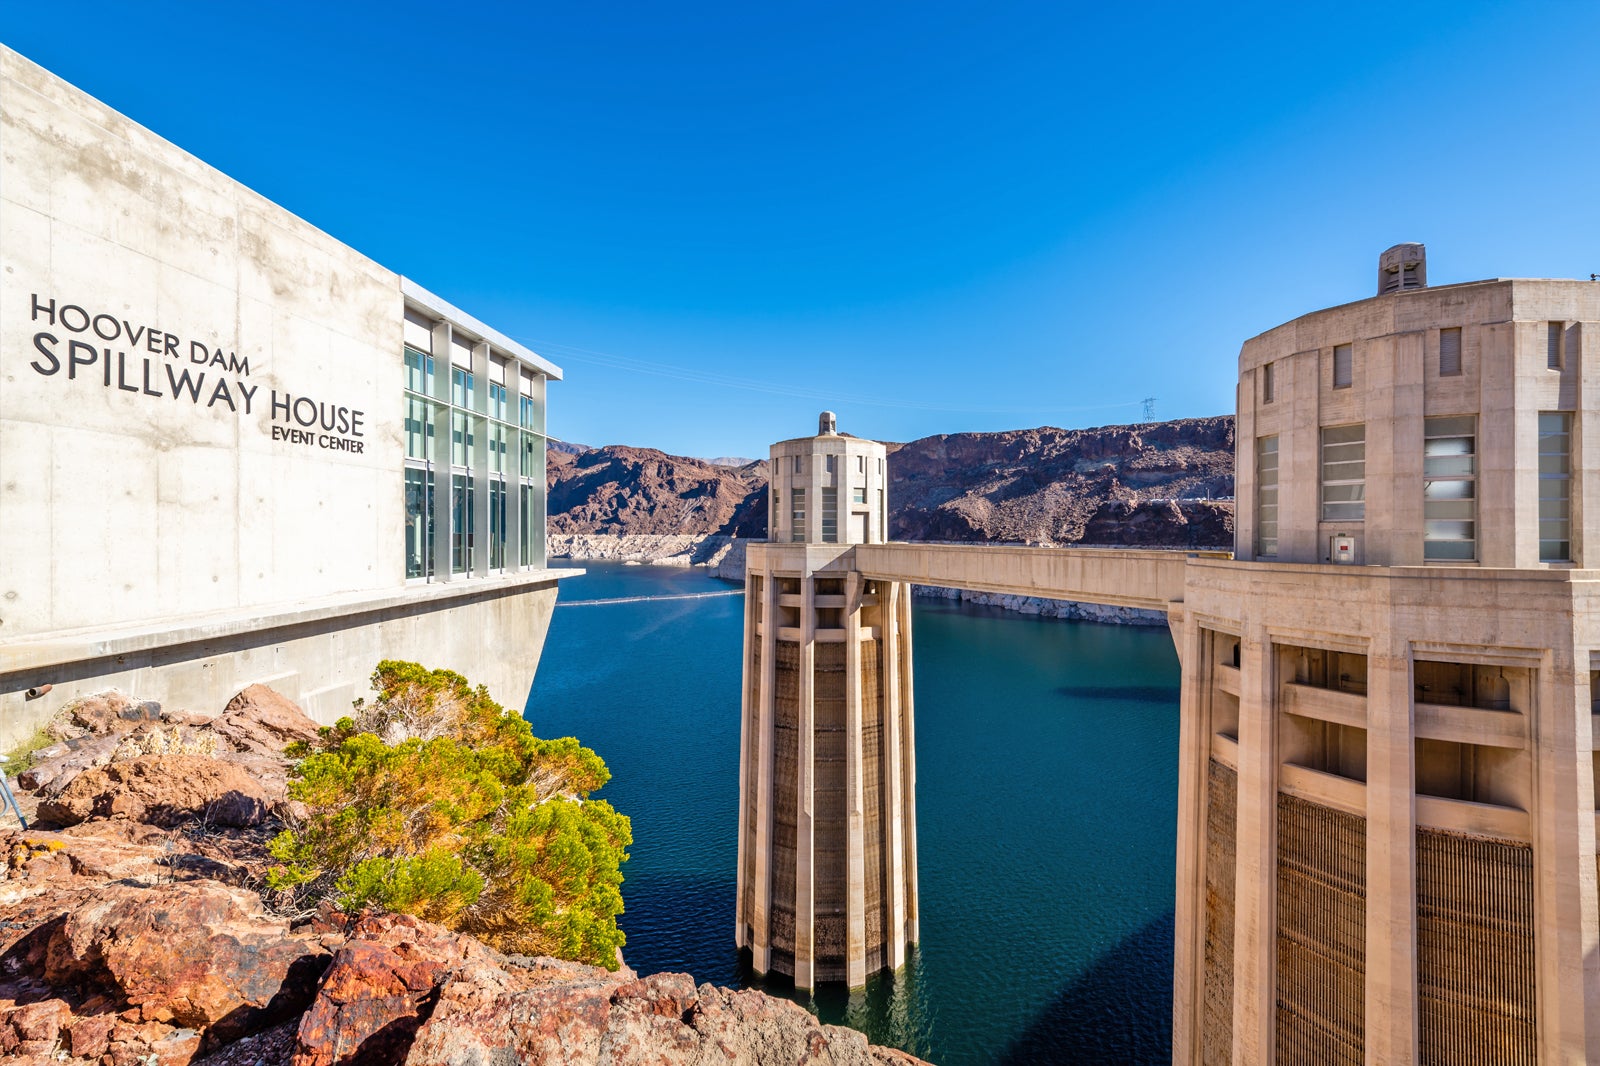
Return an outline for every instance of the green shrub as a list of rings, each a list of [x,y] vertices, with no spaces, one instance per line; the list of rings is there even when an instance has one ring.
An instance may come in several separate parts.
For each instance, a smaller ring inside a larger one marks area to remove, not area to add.
[[[347,911],[376,907],[417,916],[471,934],[506,952],[552,955],[616,968],[616,952],[625,940],[615,921],[622,910],[620,865],[632,840],[629,822],[606,802],[587,798],[610,778],[600,757],[571,738],[544,740],[533,737],[527,724],[451,671],[430,671],[412,663],[384,661],[374,674],[375,705],[356,704],[356,715],[324,730],[291,773],[290,797],[306,805],[305,819],[273,840],[269,885],[297,907],[328,898]],[[415,734],[388,744],[377,732]]]

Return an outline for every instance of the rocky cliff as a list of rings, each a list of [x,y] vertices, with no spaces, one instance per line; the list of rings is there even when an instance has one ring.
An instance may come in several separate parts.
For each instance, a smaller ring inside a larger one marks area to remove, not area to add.
[[[987,541],[1165,547],[1230,547],[1232,540],[1233,418],[1215,417],[1139,425],[1077,430],[1045,428],[1004,432],[939,435],[889,447],[890,531],[895,540]],[[552,534],[689,535],[765,538],[767,525],[766,463],[729,467],[647,449],[612,446],[575,454],[551,453],[548,461],[549,527]]]
[[[658,450],[614,445],[576,453],[550,451],[547,456],[548,529],[551,534],[664,535],[698,534],[763,538],[767,527],[766,463],[758,462],[742,467],[729,467],[702,460],[668,455]]]
[[[285,743],[312,736],[316,727],[290,701],[262,686],[251,686],[216,717],[162,711],[158,705],[110,694],[83,702],[53,724],[60,741],[18,779],[24,810],[39,822],[24,832],[8,812],[0,826],[0,1059],[23,1066],[69,1063],[79,1066],[356,1066],[486,1064],[837,1064],[841,1066],[914,1066],[918,1059],[869,1044],[860,1033],[822,1024],[797,1004],[758,993],[697,985],[687,974],[638,975],[549,959],[502,955],[471,938],[405,915],[277,914],[261,894],[267,843],[293,811],[285,792]]]
[[[893,450],[889,459],[892,539],[938,541],[986,541],[1164,547],[1224,547],[1232,544],[1233,418],[1215,417],[1139,425],[1077,430],[1046,428],[998,433],[967,433],[926,437]]]

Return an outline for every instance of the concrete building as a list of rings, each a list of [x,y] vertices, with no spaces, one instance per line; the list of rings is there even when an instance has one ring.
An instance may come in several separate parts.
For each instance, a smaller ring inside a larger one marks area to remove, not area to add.
[[[381,657],[404,657],[459,670],[514,707],[526,699],[556,593],[543,546],[545,390],[558,368],[411,281],[383,268],[9,50],[0,47],[0,680],[0,746],[26,734],[74,695],[110,686],[196,708],[216,708],[247,682],[270,682],[325,721],[347,710]]]
[[[870,973],[903,965],[907,946],[917,940],[915,770],[911,715],[910,584],[866,579],[853,566],[854,546],[884,542],[886,525],[886,450],[882,444],[836,433],[832,414],[823,413],[817,436],[779,442],[771,447],[771,540],[753,547],[747,560],[736,939],[758,973],[783,973],[807,990],[826,980],[861,986]]]
[[[773,542],[750,548],[741,824],[739,937],[761,971],[793,972],[800,986],[837,978],[837,940],[818,937],[843,902],[848,982],[895,960],[875,954],[856,964],[858,894],[852,835],[861,780],[899,782],[898,812],[865,845],[901,830],[908,942],[916,936],[910,612],[882,610],[912,582],[1166,610],[1182,664],[1172,1060],[1177,1064],[1600,1063],[1600,909],[1596,841],[1600,631],[1600,283],[1557,280],[1496,280],[1428,287],[1424,248],[1402,244],[1381,257],[1376,297],[1309,314],[1245,342],[1239,360],[1236,551],[1226,554],[815,541],[822,528],[798,504],[775,501]],[[867,723],[893,699],[899,711],[882,719],[882,745],[858,744],[853,702],[845,706],[842,776],[823,761],[839,711],[824,719],[815,656],[826,625],[842,626],[848,649],[871,649],[865,629],[878,626],[876,652],[845,659],[844,699],[861,701]],[[795,480],[777,491],[816,497],[815,462],[836,446],[824,435],[774,447],[774,466]],[[821,789],[842,779],[844,797]]]
[[[1600,420],[1600,284],[1557,280],[1497,280],[1429,287],[1421,245],[1385,252],[1376,297],[1306,315],[1245,342],[1239,359],[1236,558],[1188,560],[1182,603],[1169,610],[1183,665],[1174,1036],[1174,1063],[1575,1063],[1600,1061],[1600,937],[1596,893],[1594,674],[1600,657]]]

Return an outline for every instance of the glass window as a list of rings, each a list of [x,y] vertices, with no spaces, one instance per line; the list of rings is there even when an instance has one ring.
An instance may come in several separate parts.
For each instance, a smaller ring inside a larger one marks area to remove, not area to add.
[[[1256,486],[1256,523],[1257,555],[1271,557],[1278,555],[1278,476],[1279,466],[1278,437],[1274,435],[1257,439]]]
[[[1547,326],[1547,369],[1562,369],[1562,344],[1563,324],[1559,322],[1549,322]]]
[[[427,470],[408,467],[405,471],[405,534],[407,565],[406,577],[413,578],[431,576],[434,572],[432,555],[433,533],[433,496],[431,479]]]
[[[1275,363],[1267,363],[1262,368],[1262,404],[1272,404],[1275,399]]]
[[[1571,561],[1571,414],[1567,412],[1540,412],[1539,417],[1539,535],[1541,561],[1558,562]]]
[[[543,546],[544,516],[542,512],[543,486],[525,482],[520,486],[520,561],[523,566],[543,565]]]
[[[1453,561],[1475,560],[1475,416],[1425,418],[1424,424],[1424,560]]]
[[[803,471],[802,466],[802,457],[798,455],[794,457],[793,468],[793,472],[800,475]]]
[[[542,479],[544,472],[544,437],[535,434],[525,433],[520,435],[520,475],[525,478]]]
[[[852,494],[852,503],[864,505],[866,502],[866,488],[862,486],[853,487]]]
[[[1360,521],[1364,519],[1364,478],[1365,456],[1364,423],[1344,426],[1330,427],[1322,429],[1322,516],[1324,521]]]
[[[509,430],[503,424],[490,423],[487,429],[488,449],[488,466],[490,471],[496,473],[506,473],[508,458],[508,438]]]
[[[409,347],[404,349],[406,374],[405,379],[405,388],[409,391],[425,395],[433,395],[434,371],[434,360],[432,356]]]
[[[451,401],[455,406],[468,409],[472,407],[475,384],[473,374],[469,371],[460,367],[452,366],[452,382]]]
[[[472,462],[472,455],[475,439],[471,416],[464,411],[451,410],[451,464],[460,467],[470,466]]]
[[[838,493],[836,488],[826,487],[822,489],[821,536],[824,543],[838,543]]]
[[[404,431],[407,457],[430,462],[436,458],[435,445],[437,412],[434,403],[408,394],[405,398]]]
[[[835,472],[836,466],[836,456],[832,455],[827,455],[825,458],[825,471],[829,473]]]
[[[489,413],[492,417],[503,421],[507,418],[508,404],[508,393],[505,385],[491,382],[488,389],[489,405]]]
[[[805,490],[801,488],[794,488],[791,493],[791,506],[790,510],[791,526],[791,540],[795,542],[803,542],[806,538],[806,531]]]
[[[500,479],[490,479],[489,484],[490,497],[489,506],[490,559],[489,563],[490,569],[503,569],[505,565],[505,552],[507,528],[506,523],[506,483]]]
[[[466,573],[470,571],[475,528],[474,505],[474,481],[471,475],[457,473],[452,476],[452,520],[451,535],[453,572]]]

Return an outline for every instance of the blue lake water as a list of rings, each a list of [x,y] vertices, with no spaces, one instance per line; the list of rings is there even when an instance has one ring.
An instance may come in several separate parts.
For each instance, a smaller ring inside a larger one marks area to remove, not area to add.
[[[847,1024],[944,1066],[999,1063],[1164,1063],[1169,1062],[1179,668],[1167,630],[1051,620],[917,601],[914,618],[921,942],[905,969],[852,994],[841,988],[798,997],[829,1022]],[[557,606],[526,713],[538,736],[575,735],[602,755],[614,776],[601,794],[632,819],[635,842],[623,871],[628,963],[643,974],[672,969],[718,984],[749,983],[734,946],[742,596]],[[695,571],[587,563],[588,574],[562,581],[560,602],[726,591],[730,586]]]

